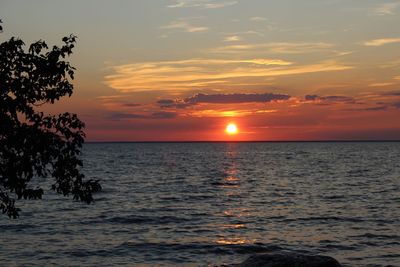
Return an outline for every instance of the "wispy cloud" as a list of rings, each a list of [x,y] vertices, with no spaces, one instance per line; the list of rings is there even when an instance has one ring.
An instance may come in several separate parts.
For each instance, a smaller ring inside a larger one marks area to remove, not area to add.
[[[241,39],[239,36],[235,35],[231,36],[226,36],[224,39],[225,42],[231,42],[240,41]]]
[[[396,14],[396,8],[397,10],[400,6],[400,2],[395,2],[391,3],[385,3],[378,6],[373,10],[373,13],[377,15],[392,15]]]
[[[169,23],[168,25],[160,27],[163,29],[173,29],[180,30],[191,33],[201,32],[205,32],[208,31],[208,27],[199,26],[195,26],[188,22],[189,21],[181,20],[177,20]]]
[[[400,109],[400,101],[396,101],[398,102],[394,102],[390,105],[393,107],[397,109]]]
[[[373,83],[368,85],[371,87],[382,87],[389,86],[394,84],[396,83],[387,82],[383,82],[381,83]]]
[[[248,109],[240,108],[242,109],[234,108],[236,109],[228,108],[222,108],[217,109],[201,109],[193,110],[187,114],[188,116],[195,117],[205,117],[209,118],[216,117],[235,117],[235,118],[247,116],[263,114],[268,113],[273,113],[277,112],[277,110],[269,109]]]
[[[337,54],[336,55],[340,57],[348,55],[353,54],[353,51],[333,51]]]
[[[378,105],[380,106],[375,106],[369,107],[358,109],[346,109],[349,111],[384,111],[388,109],[388,106],[382,105]]]
[[[381,68],[396,68],[400,66],[400,59],[396,59],[398,60],[389,61],[379,66]]]
[[[234,5],[238,3],[238,1],[228,1],[208,0],[175,0],[174,3],[167,6],[169,8],[193,8],[208,9],[212,9],[221,8]]]
[[[253,21],[267,21],[268,19],[264,17],[254,16],[256,17],[251,17],[250,20]]]
[[[337,95],[327,96],[310,95],[306,95],[304,99],[307,101],[311,101],[313,102],[315,101],[319,103],[326,104],[345,103],[354,103],[355,101],[355,99],[353,97]]]
[[[400,43],[400,38],[383,38],[379,39],[375,39],[364,42],[364,45],[367,46],[382,46],[387,44],[396,43]]]
[[[382,94],[385,96],[400,96],[400,91],[392,91],[390,92],[386,92]]]
[[[334,46],[332,44],[320,42],[318,43],[299,43],[275,42],[273,43],[249,44],[231,45],[218,47],[216,48],[210,49],[210,52],[217,53],[228,53],[232,54],[232,53],[255,52],[260,52],[260,51],[273,53],[278,54],[294,54],[309,53],[324,50],[330,49]]]
[[[370,92],[359,94],[355,96],[337,95],[324,96],[314,95],[306,95],[301,103],[307,104],[311,103],[315,104],[319,106],[330,106],[343,107],[339,110],[346,111],[352,111],[359,112],[366,111],[370,112],[389,111],[393,110],[400,109],[400,91],[393,91],[379,92],[373,91],[375,92]]]
[[[122,106],[127,107],[138,107],[143,105],[141,104],[130,102],[126,103],[123,103]]]
[[[161,90],[175,91],[180,90],[191,90],[194,88],[212,88],[222,84],[228,84],[232,85],[239,84],[249,78],[254,82],[262,85],[268,77],[332,71],[339,71],[351,69],[354,67],[341,64],[334,61],[325,61],[312,64],[301,65],[278,59],[248,59],[240,60],[218,59],[188,59],[190,60],[171,61],[149,62],[121,65],[112,68],[113,73],[105,77],[105,83],[109,86],[119,91],[126,92],[138,91]]]
[[[116,120],[121,120],[142,119],[171,119],[177,117],[178,115],[177,113],[173,112],[160,111],[158,112],[154,112],[149,114],[141,113],[129,113],[117,112],[113,112],[107,116],[111,119]]]
[[[160,99],[162,100],[158,100],[157,103],[161,108],[168,108],[183,109],[185,108],[193,105],[192,103],[188,103],[186,102],[182,99]]]

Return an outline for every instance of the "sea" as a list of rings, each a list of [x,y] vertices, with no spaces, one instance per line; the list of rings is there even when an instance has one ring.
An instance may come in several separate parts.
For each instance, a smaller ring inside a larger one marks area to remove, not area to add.
[[[88,205],[57,194],[47,189],[42,200],[21,201],[17,202],[22,210],[18,219],[10,219],[4,215],[0,216],[0,266],[216,266],[240,263],[251,255],[258,253],[283,251],[326,255],[336,258],[343,266],[400,266],[400,142],[281,142],[203,143],[88,143],[84,145],[82,157],[84,164],[82,171],[87,178],[100,180],[103,191],[95,194],[95,203]],[[51,188],[52,179],[39,179],[43,188]]]

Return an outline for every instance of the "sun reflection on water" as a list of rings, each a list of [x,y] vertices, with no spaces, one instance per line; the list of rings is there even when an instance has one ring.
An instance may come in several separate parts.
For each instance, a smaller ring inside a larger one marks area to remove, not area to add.
[[[227,238],[225,239],[220,239],[216,241],[217,244],[228,245],[234,245],[247,244],[251,243],[251,241],[246,239],[238,238]]]
[[[225,181],[232,182],[236,181],[240,181],[240,179],[236,177],[230,176],[228,177],[227,178],[226,176]]]
[[[230,229],[238,229],[245,228],[247,227],[243,224],[226,224],[228,225],[223,225],[225,228]]]
[[[222,176],[217,184],[219,189],[222,194],[220,194],[221,207],[220,214],[225,222],[224,224],[217,226],[218,233],[216,243],[222,245],[238,245],[254,243],[254,241],[251,237],[244,234],[243,229],[248,228],[248,221],[247,217],[249,217],[251,212],[243,205],[242,200],[244,192],[242,185],[240,170],[238,163],[238,144],[234,143],[230,143],[225,145],[223,153],[224,153],[225,159],[221,167],[222,171]]]

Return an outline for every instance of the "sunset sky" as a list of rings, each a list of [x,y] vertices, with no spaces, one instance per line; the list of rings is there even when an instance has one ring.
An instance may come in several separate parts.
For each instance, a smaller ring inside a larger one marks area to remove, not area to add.
[[[249,140],[333,140],[400,139],[400,1],[392,0],[146,0],[83,0],[60,1],[56,0],[1,0],[0,13],[4,30],[0,37],[1,43],[14,35],[29,43],[41,39],[52,45],[61,45],[61,38],[72,33],[78,36],[77,45],[70,59],[71,64],[77,68],[74,95],[45,110],[52,113],[67,111],[78,113],[85,123],[88,141]],[[240,133],[229,135],[224,131],[228,123],[236,123]]]

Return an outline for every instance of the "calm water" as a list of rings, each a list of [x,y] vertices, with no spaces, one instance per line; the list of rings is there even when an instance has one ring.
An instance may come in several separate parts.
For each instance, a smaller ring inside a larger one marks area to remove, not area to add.
[[[369,266],[400,265],[400,143],[166,143],[162,144],[87,144],[84,148],[84,172],[88,177],[101,179],[104,191],[96,195],[97,200],[94,205],[81,204],[48,192],[44,200],[23,203],[21,217],[17,221],[0,216],[0,266],[40,266],[49,265],[72,266],[176,266],[204,266],[216,264],[241,262],[252,253],[282,249],[326,254],[334,257],[347,266]]]

